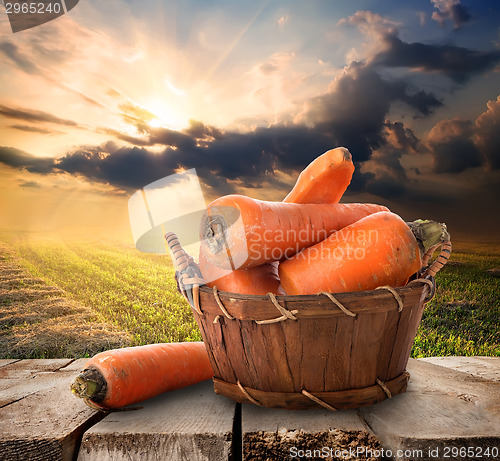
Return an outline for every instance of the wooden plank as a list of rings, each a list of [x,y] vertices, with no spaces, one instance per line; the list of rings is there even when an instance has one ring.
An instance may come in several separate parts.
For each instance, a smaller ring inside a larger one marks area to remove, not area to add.
[[[9,364],[19,361],[21,359],[0,359],[0,367],[2,367]]]
[[[27,360],[14,361],[1,367],[0,370],[0,388],[5,388],[12,385],[11,379],[19,380],[29,378],[39,372],[52,372],[69,365],[73,362],[73,359],[25,359]]]
[[[79,442],[84,431],[105,415],[89,408],[80,400],[74,397],[69,390],[70,383],[78,372],[58,368],[64,364],[69,364],[73,361],[69,359],[62,363],[51,360],[27,361],[17,368],[25,384],[15,378],[14,370],[10,370],[9,377],[5,380],[16,384],[3,390],[0,394],[4,396],[4,401],[12,400],[0,409],[0,460],[73,460]],[[54,369],[56,371],[38,371]],[[18,397],[12,401],[13,395]]]
[[[87,359],[79,359],[81,360],[68,361],[69,365],[62,368],[55,368],[56,372],[52,371],[44,371],[54,369],[55,363],[51,360],[42,360],[38,362],[32,363],[31,368],[26,364],[19,368],[20,377],[16,377],[11,369],[10,378],[0,379],[0,408],[23,398],[36,392],[47,389],[54,386],[57,380],[64,380],[68,382],[68,373],[72,373],[71,378],[77,374],[82,368]]]
[[[411,377],[407,392],[374,406],[360,409],[359,413],[369,425],[380,440],[386,450],[390,450],[395,460],[411,459],[426,460],[445,459],[448,452],[448,458],[457,460],[476,459],[470,453],[484,453],[481,457],[487,458],[485,449],[500,446],[500,382],[483,379],[471,375],[418,360],[410,359],[407,367]],[[469,452],[465,451],[459,452],[461,447],[470,448]]]
[[[140,404],[141,409],[112,413],[87,431],[84,435],[78,457],[78,461],[112,460],[117,461],[135,459],[143,461],[155,460],[172,461],[231,460],[232,437],[236,404],[227,398],[214,394],[212,381],[208,380],[173,392],[168,392]]]
[[[381,445],[369,428],[354,410],[334,412],[326,410],[294,410],[287,411],[260,407],[252,404],[242,403],[242,460],[263,461],[267,460],[280,461],[289,461],[300,450],[304,450],[303,459],[318,459],[322,457],[328,459],[359,459],[354,456],[349,456],[350,448],[372,450],[380,449]],[[326,456],[337,450],[340,452],[345,451],[344,456]],[[319,450],[320,456],[308,455],[307,450]]]
[[[449,356],[447,357],[434,357],[422,358],[418,360],[441,366],[451,368],[455,370],[471,374],[476,376],[494,381],[500,381],[500,357],[478,356],[473,357],[457,356]]]

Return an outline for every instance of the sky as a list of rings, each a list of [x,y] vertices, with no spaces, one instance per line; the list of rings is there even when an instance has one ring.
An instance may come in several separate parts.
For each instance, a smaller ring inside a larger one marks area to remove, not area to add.
[[[342,202],[364,201],[386,205],[408,222],[422,217],[446,223],[452,236],[470,239],[499,236],[500,222],[497,201],[500,190],[500,2],[488,0],[412,0],[408,1],[258,0],[253,2],[229,0],[81,0],[76,7],[61,17],[32,29],[12,33],[4,6],[0,4],[0,229],[51,233],[65,228],[106,232],[113,236],[131,240],[127,203],[136,190],[172,174],[195,167],[206,202],[231,192],[266,200],[282,200],[293,186],[300,171],[320,154],[339,145],[350,149],[356,169]]]

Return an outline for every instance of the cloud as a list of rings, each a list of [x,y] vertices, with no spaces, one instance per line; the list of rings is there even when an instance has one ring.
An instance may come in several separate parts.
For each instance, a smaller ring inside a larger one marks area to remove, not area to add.
[[[330,133],[336,144],[347,146],[356,154],[359,161],[364,161],[369,159],[373,148],[378,147],[384,143],[384,138],[383,134],[386,117],[390,109],[391,103],[398,101],[406,103],[418,115],[427,116],[443,104],[433,94],[422,91],[412,92],[408,83],[401,79],[391,80],[385,80],[371,67],[361,63],[353,62],[332,82],[327,93],[311,99],[307,101],[301,114],[297,115],[297,120],[314,127],[325,133]]]
[[[437,73],[445,76],[458,83],[464,83],[473,76],[494,69],[500,62],[500,50],[482,51],[475,50],[450,44],[430,44],[418,42],[408,43],[399,38],[399,30],[400,24],[369,11],[358,11],[347,19],[342,20],[341,23],[348,23],[356,26],[367,39],[367,47],[364,54],[364,58],[367,64],[374,66],[409,68],[420,72]]]
[[[500,50],[484,51],[477,51],[462,47],[451,45],[424,44],[419,42],[411,43],[404,42],[396,36],[387,34],[384,38],[384,48],[372,58],[372,64],[389,67],[404,67],[425,72],[436,73],[443,75],[458,83],[464,83],[473,76],[492,69],[500,63]]]
[[[472,19],[472,17],[465,6],[460,3],[460,0],[430,0],[438,11],[434,11],[431,18],[435,20],[443,27],[445,23],[448,19],[453,23],[453,27],[456,31]]]
[[[434,171],[438,173],[459,173],[471,168],[482,167],[491,170],[500,170],[500,96],[496,100],[488,101],[486,111],[479,115],[475,121],[457,118],[437,122],[430,132],[426,140],[426,144],[434,159]]]
[[[18,130],[32,133],[45,134],[62,134],[62,132],[55,130],[51,130],[43,128],[33,126],[25,125],[20,125],[14,124],[16,125],[10,125],[9,128]]]
[[[0,163],[16,168],[23,168],[33,173],[48,174],[54,172],[54,159],[37,157],[18,149],[14,148],[15,147],[0,146]]]
[[[500,169],[500,94],[496,100],[489,101],[487,104],[488,109],[477,118],[475,122],[476,143],[480,149],[486,164],[491,170]]]
[[[77,123],[71,120],[63,119],[46,112],[34,110],[26,109],[21,109],[9,107],[4,105],[0,105],[0,115],[3,115],[4,117],[17,119],[22,120],[28,122],[51,123],[61,125],[70,126],[74,127],[79,125]]]
[[[430,149],[433,154],[434,162],[434,170],[438,173],[460,173],[467,169],[481,166],[482,162],[481,156],[479,150],[475,144],[473,139],[474,133],[474,124],[469,120],[455,118],[450,120],[441,120],[433,127],[428,136],[427,142]]]
[[[19,184],[20,187],[25,188],[40,188],[42,187],[39,182],[33,181],[20,181]]]
[[[22,52],[19,47],[15,43],[8,41],[4,41],[0,43],[0,53],[1,53],[8,58],[21,69],[25,72],[32,75],[39,74],[43,73],[41,69],[33,63],[31,59]]]

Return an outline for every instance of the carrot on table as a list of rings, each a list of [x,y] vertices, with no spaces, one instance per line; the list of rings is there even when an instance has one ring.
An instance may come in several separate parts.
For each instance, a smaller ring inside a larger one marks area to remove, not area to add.
[[[165,392],[178,389],[212,378],[213,373],[205,346],[203,342],[181,342],[179,343],[163,343],[109,350],[96,355],[87,362],[83,370],[74,380],[71,385],[71,391],[77,396],[84,399],[88,403],[105,410],[116,409],[148,399]]]
[[[344,147],[340,147],[329,150],[312,161],[300,174],[295,185],[283,201],[291,203],[338,203],[351,181],[354,170],[351,153]]]
[[[279,264],[279,274],[282,285],[287,295],[317,294],[323,292],[333,293],[355,291],[371,290],[381,286],[404,286],[410,277],[421,269],[422,263],[421,257],[428,249],[443,241],[443,236],[447,234],[445,225],[429,221],[414,222],[411,227],[397,215],[391,212],[378,212],[367,216],[331,235],[323,241],[306,249]],[[418,241],[414,234],[418,234]]]
[[[207,212],[200,225],[201,248],[206,258],[210,263],[225,269],[240,269],[256,266],[270,261],[281,260],[307,247],[323,240],[333,232],[353,223],[366,216],[379,211],[388,211],[386,207],[380,205],[359,203],[337,204],[303,204],[261,201],[240,195],[228,195],[215,200],[207,207]]]

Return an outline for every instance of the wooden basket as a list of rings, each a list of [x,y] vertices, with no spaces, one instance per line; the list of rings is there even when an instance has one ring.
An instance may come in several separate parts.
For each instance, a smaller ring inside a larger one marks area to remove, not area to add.
[[[166,237],[177,271],[178,287],[190,304],[204,341],[214,373],[214,390],[238,402],[248,402],[267,407],[293,409],[326,408],[333,410],[355,408],[374,404],[406,391],[409,374],[405,370],[425,304],[435,293],[435,274],[446,262],[452,249],[449,240],[441,245],[441,253],[432,265],[404,287],[381,287],[371,291],[303,296],[245,295],[223,292],[200,285],[199,270],[193,260],[184,252],[175,235],[170,233]],[[423,257],[426,266],[435,248]]]

